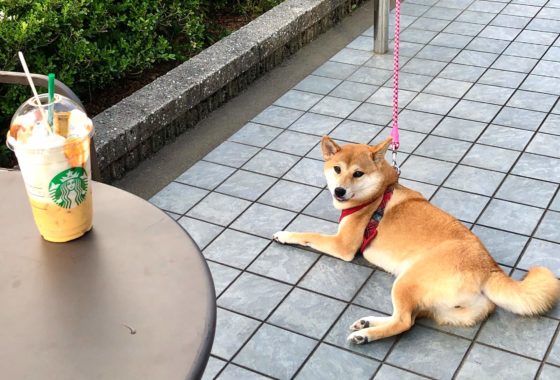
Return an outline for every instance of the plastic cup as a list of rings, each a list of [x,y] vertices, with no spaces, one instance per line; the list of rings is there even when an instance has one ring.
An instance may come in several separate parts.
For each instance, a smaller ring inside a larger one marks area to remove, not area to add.
[[[15,152],[22,175],[37,228],[45,240],[53,242],[66,242],[82,236],[92,228],[92,202],[90,148],[90,143],[93,132],[93,125],[81,107],[71,100],[61,95],[55,95],[54,102],[48,104],[48,94],[39,95],[41,102],[39,106],[33,97],[20,106],[13,117],[7,139],[7,146]],[[50,128],[42,119],[43,115],[49,115],[50,111],[55,125]],[[39,107],[43,108],[43,114],[39,111]]]

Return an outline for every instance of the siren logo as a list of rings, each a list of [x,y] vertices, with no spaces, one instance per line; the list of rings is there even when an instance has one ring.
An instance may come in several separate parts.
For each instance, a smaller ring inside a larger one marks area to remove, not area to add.
[[[73,167],[58,174],[52,179],[49,185],[49,193],[51,198],[54,203],[63,208],[69,209],[80,205],[85,199],[87,194],[88,178],[85,170],[81,167]]]

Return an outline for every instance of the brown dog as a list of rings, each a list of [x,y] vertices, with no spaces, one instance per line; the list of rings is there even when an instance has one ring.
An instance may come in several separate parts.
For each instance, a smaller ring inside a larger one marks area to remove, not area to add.
[[[364,247],[363,254],[368,261],[396,276],[392,291],[393,315],[389,317],[363,317],[350,326],[354,332],[347,339],[359,344],[395,335],[410,329],[417,317],[429,317],[441,324],[472,326],[489,315],[497,305],[520,315],[542,314],[552,307],[560,295],[560,282],[549,269],[542,267],[532,268],[524,279],[518,282],[507,276],[493,259],[479,239],[467,228],[455,218],[434,206],[419,193],[398,184],[398,174],[384,158],[392,139],[372,147],[362,144],[349,144],[341,147],[325,135],[321,142],[325,163],[324,170],[335,208],[355,211],[342,219],[335,236],[315,233],[277,232],[273,238],[280,243],[306,246],[346,261],[351,261],[362,246],[365,230],[370,227],[373,214],[385,208],[377,228],[377,237]]]

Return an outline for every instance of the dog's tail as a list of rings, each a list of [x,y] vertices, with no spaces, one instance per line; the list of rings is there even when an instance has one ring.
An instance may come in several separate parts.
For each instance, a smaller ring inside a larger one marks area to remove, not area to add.
[[[490,300],[499,306],[514,313],[527,316],[541,314],[547,311],[553,306],[560,296],[560,282],[550,270],[544,267],[532,267],[522,281],[516,281],[509,277],[502,270],[497,270],[491,274],[484,286],[483,291]]]

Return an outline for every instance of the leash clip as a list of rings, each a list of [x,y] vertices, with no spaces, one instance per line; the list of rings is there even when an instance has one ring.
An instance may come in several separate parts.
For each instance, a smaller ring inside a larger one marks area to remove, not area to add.
[[[397,158],[398,144],[391,144],[392,156],[392,164],[398,175],[400,175],[401,171],[399,164],[398,166]]]

